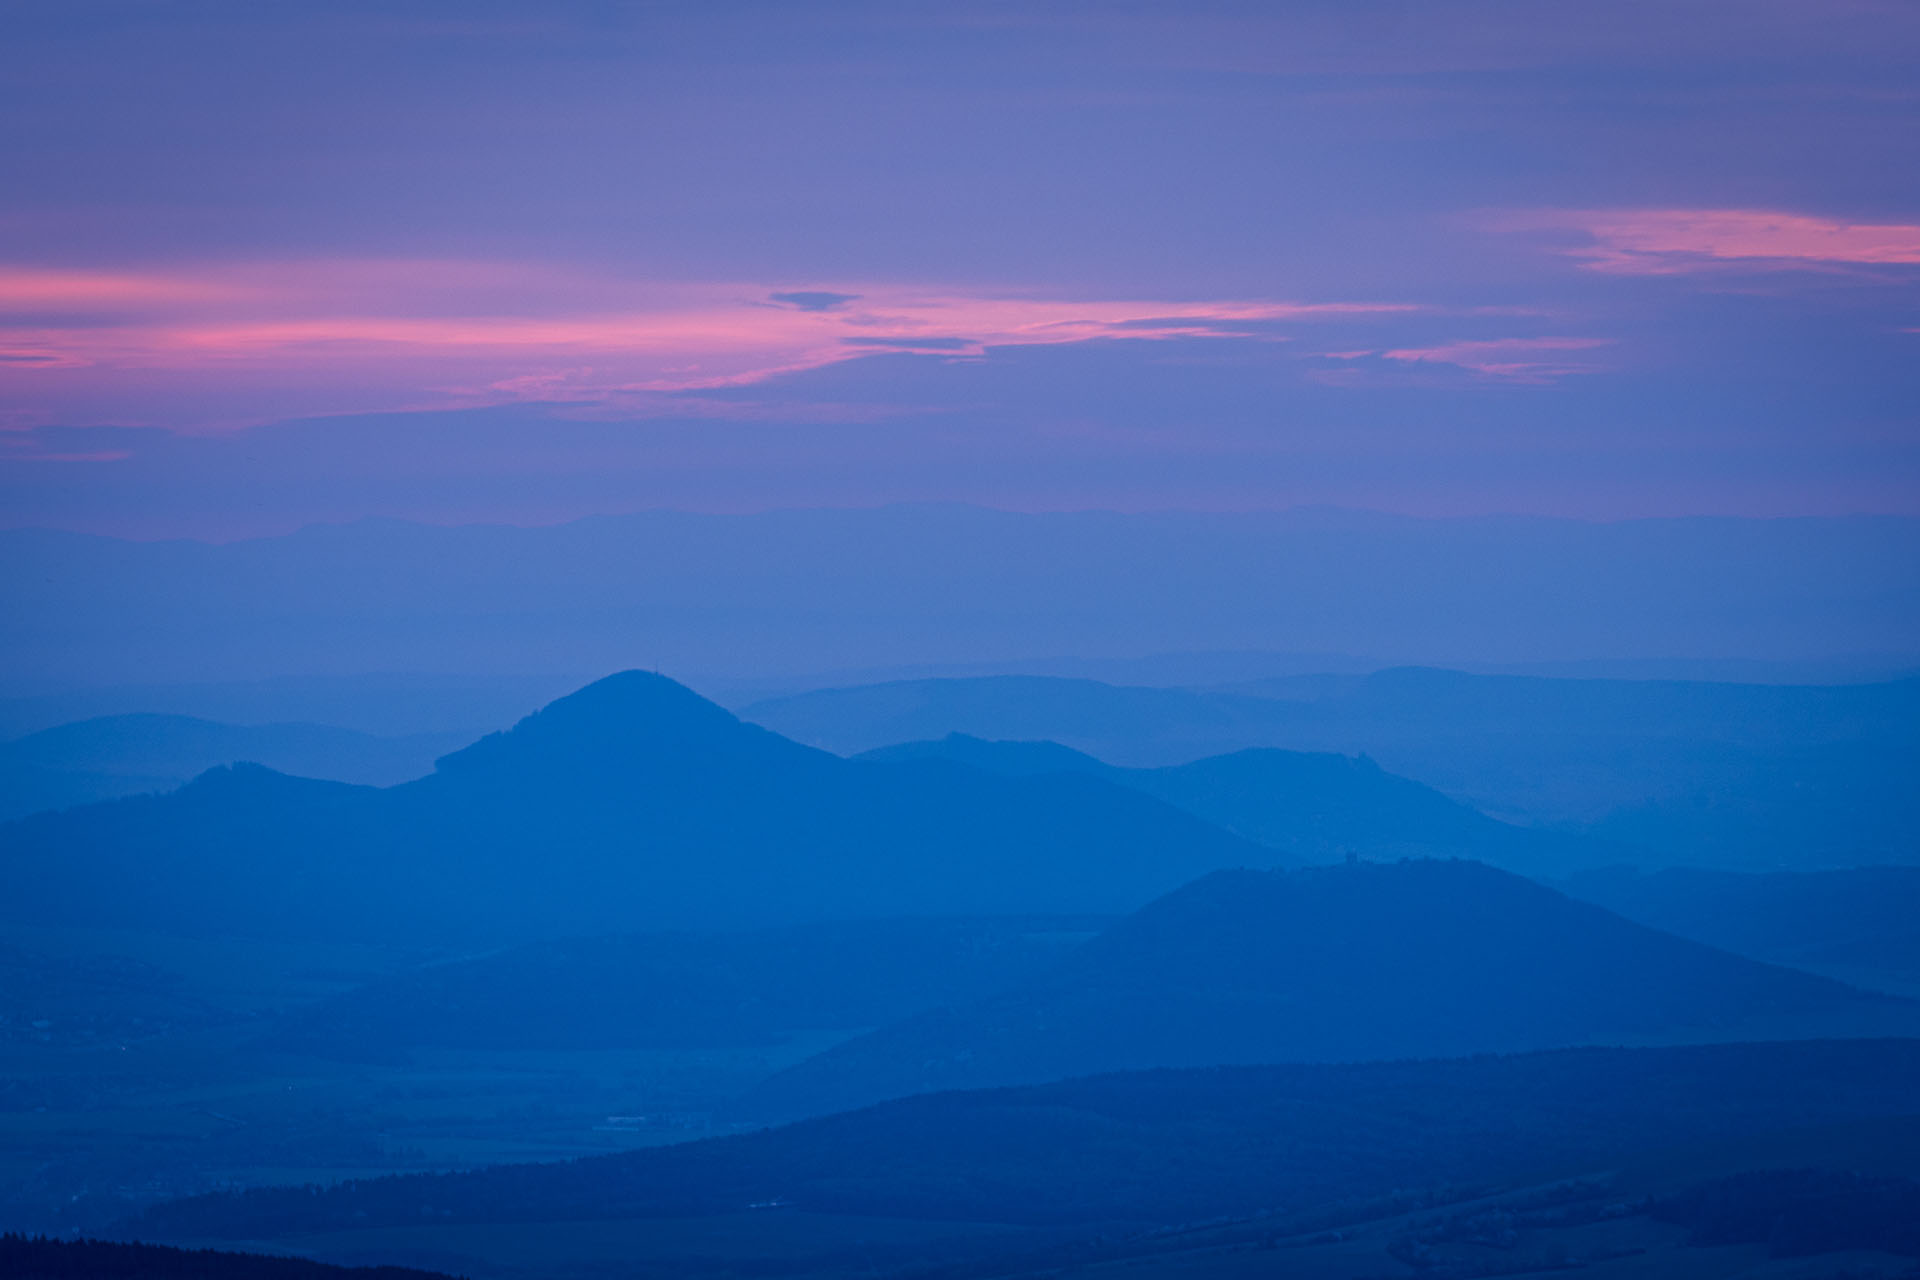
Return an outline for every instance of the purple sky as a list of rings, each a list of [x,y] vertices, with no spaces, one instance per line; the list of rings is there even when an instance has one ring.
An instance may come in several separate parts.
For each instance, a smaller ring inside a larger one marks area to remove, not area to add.
[[[1572,515],[1920,513],[1920,8],[1903,0],[1326,3],[332,3],[15,1],[0,46],[0,512],[5,525],[224,538],[371,515],[525,523],[655,507],[723,511],[952,499],[1020,509],[1261,509],[1323,503],[1427,515],[1508,512]]]

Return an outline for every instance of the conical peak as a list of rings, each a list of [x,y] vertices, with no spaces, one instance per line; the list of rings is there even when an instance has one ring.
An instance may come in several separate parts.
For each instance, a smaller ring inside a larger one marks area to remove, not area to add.
[[[731,713],[670,678],[651,671],[629,670],[607,676],[557,700],[520,722],[513,732],[585,731],[603,726],[616,727],[624,731],[737,728],[740,722]]]
[[[781,741],[765,731],[741,722],[731,713],[668,677],[635,669],[608,676],[554,702],[517,723],[511,730],[490,735],[465,749],[442,758],[437,767],[444,773],[507,765],[533,769],[633,761],[637,758],[662,759],[765,747],[765,740]]]

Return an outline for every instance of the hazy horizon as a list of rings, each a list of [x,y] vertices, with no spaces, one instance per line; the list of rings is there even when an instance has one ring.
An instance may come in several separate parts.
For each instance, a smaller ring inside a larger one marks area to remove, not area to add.
[[[1427,519],[1323,508],[1274,513],[1007,512],[966,504],[899,505],[727,515],[653,511],[540,526],[363,521],[233,542],[133,542],[65,532],[0,531],[6,589],[19,606],[0,626],[9,690],[375,673],[589,677],[631,667],[665,670],[698,681],[789,681],[846,672],[1020,670],[1051,659],[1083,664],[1060,674],[1117,673],[1154,655],[1273,654],[1280,661],[1209,675],[1203,662],[1159,682],[1200,683],[1411,664],[1510,670],[1538,664],[1738,662],[1895,673],[1920,662],[1920,522],[1904,517],[1583,521],[1538,517]]]

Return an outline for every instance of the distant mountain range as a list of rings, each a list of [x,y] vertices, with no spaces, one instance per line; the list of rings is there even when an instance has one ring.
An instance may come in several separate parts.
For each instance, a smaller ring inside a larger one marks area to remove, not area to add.
[[[1637,851],[1569,833],[1523,827],[1498,821],[1419,783],[1385,772],[1370,758],[1256,748],[1160,768],[1122,768],[1052,742],[991,742],[959,733],[941,739],[877,748],[856,758],[883,761],[944,759],[1012,777],[1078,772],[1152,795],[1234,833],[1310,862],[1338,861],[1344,857],[1462,856],[1541,876],[1558,867],[1585,867],[1633,860]]]
[[[1920,863],[1920,745],[1910,738],[1728,752],[1708,777],[1682,770],[1675,790],[1610,812],[1584,829],[1598,838],[1647,850],[1651,865],[1690,865],[1742,870],[1838,868],[1886,862]]]
[[[1920,787],[1920,679],[1834,687],[1490,676],[1408,667],[1362,676],[1302,676],[1210,689],[1134,688],[1073,679],[1015,676],[910,681],[818,691],[752,703],[740,714],[797,740],[848,753],[960,734],[983,739],[1057,742],[1109,762],[1136,767],[1166,766],[1258,747],[1370,756],[1386,770],[1422,782],[1497,817],[1584,830],[1641,851],[1635,860],[1650,864],[1712,864],[1738,869],[1823,867],[1920,860]]]
[[[388,738],[435,734],[461,738],[449,750],[514,722],[535,709],[589,682],[596,672],[569,675],[462,677],[413,672],[318,676],[282,676],[264,679],[92,685],[0,698],[0,738],[15,738],[80,721],[132,714],[180,716],[237,725],[320,724]]]
[[[1920,521],[1893,517],[1588,521],[1529,517],[1426,519],[1324,507],[1271,512],[1007,512],[945,503],[724,515],[661,511],[595,517],[541,528],[367,520],[221,544],[128,540],[28,528],[0,532],[0,670],[14,683],[70,684],[257,679],[286,672],[406,671],[472,675],[605,671],[640,665],[710,677],[791,677],[832,670],[1065,655],[1095,658],[1226,649],[1359,656],[1440,664],[1741,657],[1783,659],[1877,654],[1912,663],[1920,627]],[[956,727],[990,737],[1057,736],[955,725],[906,737],[930,737]]]
[[[744,722],[663,676],[631,672],[592,684],[516,725],[439,759],[430,775],[381,790],[295,777],[251,764],[211,770],[174,794],[139,797],[0,826],[14,910],[61,922],[231,930],[283,929],[334,936],[506,937],[921,914],[1117,914],[1211,870],[1369,857],[1464,856],[1543,876],[1633,859],[1633,852],[1580,836],[1503,824],[1361,758],[1258,750],[1162,769],[1120,769],[1052,743],[990,743],[962,736],[841,759]],[[130,717],[66,727],[24,740],[52,764],[112,755],[129,766],[159,767],[182,752],[268,747],[319,765],[382,740],[298,725],[241,730],[165,717]],[[416,739],[385,744],[391,759],[425,744]]]
[[[39,811],[173,789],[215,766],[245,761],[299,776],[373,785],[390,785],[430,773],[435,758],[472,740],[468,734],[429,734],[386,738],[318,724],[231,725],[184,715],[129,714],[89,719],[39,731],[0,746],[0,821]]]
[[[1124,767],[1159,767],[1260,748],[1366,757],[1485,813],[1538,829],[1583,834],[1616,847],[1609,860],[1646,865],[1710,865],[1745,871],[1920,862],[1920,787],[1920,680],[1842,687],[1470,675],[1448,670],[1398,669],[1363,675],[1297,675],[1208,688],[1126,687],[1079,679],[1015,676],[905,681],[762,699],[743,713],[791,738],[846,753],[959,735],[992,740],[1049,740]],[[556,685],[552,678],[483,684],[444,677],[368,677],[118,690],[0,702],[0,717],[30,727],[57,713],[128,704],[153,711],[58,725],[0,747],[0,818],[175,786],[213,765],[248,761],[300,776],[383,785],[425,775],[435,757],[472,741],[482,730],[354,736],[326,727],[334,716],[387,733],[426,724],[499,722]],[[169,709],[202,708],[239,719],[292,711],[326,723],[240,726],[173,714]],[[968,762],[1003,773],[1030,769],[1003,751]],[[1207,815],[1239,830],[1248,812]],[[1592,865],[1590,843],[1569,864]],[[961,758],[951,742],[937,753]]]
[[[1654,931],[1519,877],[1463,860],[1322,866],[1291,872],[1226,871],[1202,878],[1132,915],[1028,983],[971,1005],[930,1012],[842,1044],[777,1075],[758,1090],[752,1105],[771,1114],[821,1113],[915,1092],[1029,1083],[1116,1070],[1240,1063],[1430,1057],[1587,1044],[1643,1044],[1836,1035],[1920,1034],[1920,1006],[1760,963]]]
[[[374,937],[500,937],[900,915],[1121,913],[1218,866],[1273,865],[1286,858],[1135,791],[1083,775],[1007,778],[941,761],[849,762],[745,723],[666,678],[633,671],[601,681],[438,762],[433,775],[386,790],[299,779],[252,766],[213,770],[177,792],[34,816],[0,828],[0,913],[50,923]]]

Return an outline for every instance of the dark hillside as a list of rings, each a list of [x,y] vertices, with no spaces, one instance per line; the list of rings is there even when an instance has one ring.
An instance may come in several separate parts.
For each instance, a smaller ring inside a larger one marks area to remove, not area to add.
[[[10,1234],[0,1235],[0,1275],[10,1280],[450,1280],[435,1273],[391,1266],[337,1267],[303,1259],[90,1240],[59,1240]]]
[[[1246,1067],[1128,1073],[1031,1087],[916,1097],[753,1134],[564,1163],[210,1196],[158,1206],[124,1227],[146,1238],[260,1239],[421,1223],[550,1223],[559,1232],[596,1219],[661,1219],[733,1213],[755,1203],[780,1202],[788,1212],[1013,1223],[1163,1223],[1316,1205],[1407,1188],[1589,1169],[1683,1144],[1796,1127],[1915,1114],[1920,1044],[1906,1040],[1725,1045],[1666,1049],[1593,1049],[1430,1062]]]
[[[1033,1082],[1111,1070],[1238,1063],[1432,1057],[1586,1044],[1630,1044],[1920,1031],[1920,1006],[1736,956],[1646,928],[1512,874],[1471,862],[1413,861],[1211,875],[1135,913],[1026,986],[971,1006],[931,1013],[847,1042],[776,1076],[759,1090],[759,1102],[774,1114],[817,1113],[911,1092]]]
[[[998,917],[835,922],[735,933],[668,933],[533,942],[476,958],[412,969],[339,995],[289,1018],[272,1042],[321,1054],[383,1053],[423,1046],[489,1050],[550,1051],[764,1045],[807,1031],[865,1029],[938,1007],[980,999],[1042,972],[1109,921],[1103,919]]]
[[[1864,867],[1829,871],[1750,873],[1679,868],[1643,874],[1617,870],[1579,875],[1566,883],[1570,893],[1651,926],[1742,954],[1779,963],[1868,976],[1908,985],[1920,983],[1920,867]]]

